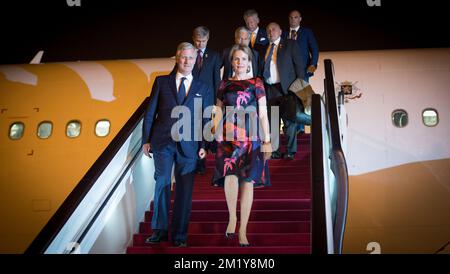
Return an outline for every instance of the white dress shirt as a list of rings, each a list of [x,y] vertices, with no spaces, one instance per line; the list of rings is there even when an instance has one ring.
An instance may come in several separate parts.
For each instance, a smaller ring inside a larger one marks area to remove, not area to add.
[[[193,80],[193,76],[194,75],[190,74],[186,76],[185,76],[179,72],[177,72],[176,75],[176,82],[177,92],[179,91],[180,83],[181,83],[181,79],[182,77],[186,77],[186,80],[184,80],[184,84],[186,92],[186,97],[188,94]]]
[[[272,43],[276,44],[275,45],[272,57],[270,64],[270,78],[265,80],[269,84],[273,84],[280,83],[279,70],[278,72],[277,63],[277,53],[281,37],[280,37]],[[265,61],[266,60],[267,60],[270,49],[272,42],[268,44]]]

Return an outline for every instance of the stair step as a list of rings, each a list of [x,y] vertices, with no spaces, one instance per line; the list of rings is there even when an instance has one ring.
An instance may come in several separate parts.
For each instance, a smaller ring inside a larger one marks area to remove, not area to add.
[[[181,248],[171,247],[157,248],[145,246],[133,247],[127,247],[127,254],[307,254],[311,253],[311,249],[309,245],[305,246],[280,246],[260,247],[254,246],[243,248],[237,246],[235,247],[225,247],[221,246],[207,247],[191,247]]]
[[[228,240],[223,233],[227,227],[229,215],[223,187],[213,187],[211,182],[215,168],[215,155],[211,153],[207,155],[205,174],[196,176],[193,190],[192,207],[189,226],[188,247],[184,248],[174,248],[170,242],[154,244],[146,244],[145,239],[152,234],[151,222],[153,203],[145,214],[144,221],[139,223],[139,233],[133,235],[133,245],[127,248],[127,253],[132,254],[303,254],[311,252],[311,211],[310,134],[302,134],[297,136],[298,151],[294,160],[278,159],[269,160],[271,187],[255,188],[252,209],[247,227],[247,237],[252,246],[244,248],[239,247],[237,237]],[[286,137],[281,134],[280,139],[280,151],[285,152]],[[239,199],[237,209],[238,219],[240,215]],[[169,223],[172,217],[172,211],[169,212]],[[173,199],[170,205],[173,209]],[[239,229],[239,222],[235,230]],[[172,199],[176,196],[172,193]]]
[[[249,220],[250,221],[310,221],[310,209],[303,209],[301,210],[252,210]],[[195,222],[222,222],[228,220],[228,210],[191,210],[190,221]],[[150,222],[152,215],[152,211],[145,211],[145,222]],[[169,220],[173,216],[171,211],[169,214]]]
[[[300,152],[297,152],[293,160],[289,160],[281,158],[279,159],[270,159],[269,162],[276,161],[290,162],[292,163],[296,160],[308,160],[309,162],[310,152],[308,151],[306,152],[304,151]],[[210,153],[209,153],[206,159],[206,164],[215,164],[215,158],[214,154]],[[280,152],[283,153],[286,151],[284,149],[280,149]]]
[[[287,162],[283,165],[273,165],[273,166],[269,164],[269,170],[271,173],[276,172],[282,173],[284,174],[303,173],[310,170],[310,166],[309,163],[307,163],[300,165],[291,165],[290,162],[292,161],[285,161]],[[206,174],[213,174],[214,171],[216,167],[214,166],[206,166],[205,173]],[[197,177],[203,176],[201,175],[197,175]]]
[[[268,187],[258,187],[254,188],[255,193],[256,192],[269,191],[279,190],[277,191],[296,191],[309,190],[311,187],[309,183],[305,182],[301,182],[297,183],[277,183]],[[205,183],[201,184],[194,185],[194,192],[215,191],[218,189],[223,191],[223,187],[212,186],[210,183],[204,182]],[[174,189],[176,188],[175,186]]]
[[[252,222],[249,222],[247,226],[247,232],[255,234],[258,233],[309,233],[311,224],[310,221],[280,221],[276,222],[268,221],[256,221]],[[189,227],[189,234],[223,234],[227,227],[228,223],[226,220],[222,222],[190,222]],[[141,222],[139,232],[143,234],[152,234],[151,222]],[[239,227],[239,221],[236,227],[236,232]]]
[[[254,191],[254,196],[265,195],[265,196],[272,195],[277,195],[277,196],[282,195],[295,195],[295,193],[300,194],[298,195],[305,194],[309,194],[311,191],[307,188],[306,187],[302,188],[282,189],[278,189],[270,187],[265,187],[263,188],[255,188]],[[220,193],[225,199],[223,188],[217,187],[213,187],[211,188],[206,188],[200,192],[195,192],[194,191],[193,196],[200,195],[206,195],[210,194],[213,195],[220,196]]]
[[[310,233],[265,233],[257,234],[247,233],[247,240],[253,245],[262,247],[275,246],[306,246],[310,244]],[[224,234],[190,234],[187,242],[188,246],[196,247],[197,246],[218,246],[229,247],[238,246],[238,237],[234,237],[233,239],[227,239]],[[133,238],[133,246],[151,246],[157,248],[164,248],[171,246],[169,235],[169,242],[164,242],[153,244],[145,243],[145,240],[152,234],[135,234]]]
[[[290,199],[310,199],[311,197],[311,191],[309,190],[307,191],[295,191],[289,192],[279,193],[272,191],[265,191],[259,192],[254,194],[254,199],[269,199],[273,198],[277,195],[283,194],[283,198]],[[219,191],[207,193],[194,193],[193,195],[193,199],[204,200],[218,199],[219,200],[225,201],[225,197],[223,191],[218,190]]]
[[[269,168],[277,166],[289,166],[291,167],[310,166],[310,161],[309,156],[304,158],[291,160],[281,159],[270,159],[269,162]],[[216,165],[215,160],[210,160],[212,161],[206,161],[206,167],[214,168]]]
[[[278,181],[272,182],[271,180],[272,186],[271,184],[270,189],[278,189],[278,190],[298,188],[306,188],[310,187],[311,184],[309,180],[305,180],[305,178],[298,178],[298,181],[288,181],[276,182]],[[205,179],[205,181],[196,183],[194,183],[194,192],[198,189],[209,188],[215,188],[217,187],[211,185],[211,182],[207,182]],[[255,187],[255,190],[267,190],[270,188],[261,188]],[[174,186],[175,188],[176,186],[176,182]]]
[[[294,174],[276,174],[270,173],[270,181],[273,182],[279,181],[280,182],[288,181],[292,181],[293,178],[297,178],[301,179],[302,178],[306,180],[310,180],[310,173],[308,170],[307,172]],[[209,182],[212,180],[212,176],[199,176],[195,178],[195,183],[204,182]]]
[[[275,210],[294,209],[311,209],[311,203],[310,199],[285,199],[281,202],[277,199],[254,199],[252,206],[252,210],[259,210],[270,209]],[[204,209],[213,210],[227,210],[227,206],[224,200],[193,200],[192,203],[192,210],[206,210]],[[171,208],[173,208],[173,199],[171,202]],[[150,208],[153,209],[153,203],[152,201]],[[238,210],[239,208],[239,199],[238,201]]]

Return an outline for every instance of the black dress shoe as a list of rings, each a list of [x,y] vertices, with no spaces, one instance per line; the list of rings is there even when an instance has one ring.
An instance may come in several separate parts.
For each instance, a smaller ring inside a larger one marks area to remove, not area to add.
[[[152,233],[152,235],[145,240],[145,243],[158,243],[164,241],[168,241],[168,235],[167,231],[161,230],[157,230]]]
[[[186,241],[181,241],[175,240],[177,241],[173,241],[173,246],[176,247],[187,247],[187,245]]]
[[[274,159],[280,159],[281,157],[281,156],[280,152],[276,151],[272,153],[271,158]]]
[[[248,244],[245,244],[239,243],[240,247],[250,247],[250,246],[249,242]]]
[[[295,154],[293,153],[288,153],[286,154],[285,154],[283,158],[289,160],[294,160]]]

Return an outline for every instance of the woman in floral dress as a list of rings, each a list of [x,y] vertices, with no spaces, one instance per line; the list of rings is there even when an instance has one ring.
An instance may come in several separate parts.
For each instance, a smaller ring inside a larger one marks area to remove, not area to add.
[[[237,216],[236,212],[238,193],[240,188],[240,225],[238,234],[240,246],[244,247],[249,246],[246,230],[253,201],[253,186],[270,186],[268,160],[272,150],[270,142],[269,125],[268,121],[266,99],[263,82],[260,78],[249,76],[248,72],[252,57],[251,50],[247,46],[235,45],[231,50],[230,55],[234,76],[229,79],[222,80],[217,94],[216,114],[214,121],[216,137],[218,141],[216,156],[216,166],[213,179],[215,185],[223,186],[229,212],[229,222],[225,234],[227,238],[234,237],[237,223]],[[242,118],[233,120],[232,116]]]

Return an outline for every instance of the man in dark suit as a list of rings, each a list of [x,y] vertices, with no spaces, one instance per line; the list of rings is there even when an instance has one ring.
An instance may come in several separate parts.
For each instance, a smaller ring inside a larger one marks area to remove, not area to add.
[[[210,86],[214,93],[211,99],[212,99],[211,105],[215,105],[216,93],[221,79],[220,76],[221,58],[220,54],[212,49],[207,47],[208,42],[210,35],[209,29],[204,26],[200,26],[194,29],[192,39],[197,52],[197,56],[194,68],[192,73],[196,79],[197,78]]]
[[[283,121],[284,126],[283,131],[287,139],[286,152],[283,158],[293,159],[297,150],[297,138],[295,116],[296,116],[297,100],[295,94],[289,91],[289,87],[297,78],[304,79],[304,72],[301,68],[302,61],[297,43],[291,40],[282,39],[281,36],[282,31],[278,23],[270,23],[266,29],[270,43],[266,50],[263,69],[263,75],[266,91],[266,95],[268,99],[269,113],[271,106],[279,106],[280,116]],[[273,152],[272,158],[277,159],[281,157],[279,150]]]
[[[213,50],[207,47],[208,42],[210,35],[209,29],[204,26],[200,26],[194,29],[192,39],[197,52],[197,56],[194,68],[192,72],[194,78],[198,79],[207,84],[211,87],[212,92],[208,106],[215,105],[216,101],[216,93],[218,89],[221,78],[220,77],[220,70],[222,63],[220,54]],[[197,174],[204,174],[205,170],[205,159],[199,159],[197,166]]]
[[[284,38],[296,41],[299,45],[300,53],[303,62],[302,65],[302,69],[305,75],[304,79],[307,83],[309,81],[309,77],[313,76],[318,64],[319,52],[318,45],[311,29],[299,25],[302,20],[301,13],[297,10],[292,10],[289,15],[289,23],[290,27],[289,31],[283,33]],[[304,125],[311,123],[310,115],[305,114],[303,105],[300,102],[298,106],[297,116],[297,120],[298,124],[297,129],[300,132],[304,132]]]
[[[224,67],[222,79],[227,79],[231,78],[234,74],[230,60],[230,51],[232,47],[227,47],[229,48],[224,49],[222,56],[223,67]],[[239,44],[245,46],[249,46],[250,39],[250,35],[249,30],[245,27],[238,27],[235,32],[235,44]],[[252,65],[247,73],[249,77],[261,76],[260,68],[261,68],[259,53],[255,50],[252,49]]]
[[[289,23],[290,27],[289,31],[283,33],[283,38],[287,39],[294,40],[298,43],[301,56],[303,62],[302,65],[302,69],[305,74],[304,80],[308,82],[309,77],[313,76],[318,64],[319,52],[318,45],[316,41],[315,37],[311,29],[299,25],[302,19],[301,14],[298,10],[292,10],[289,15]]]
[[[197,160],[206,156],[201,134],[203,126],[197,123],[204,124],[209,121],[202,119],[193,119],[199,117],[203,117],[202,113],[210,100],[209,97],[212,92],[211,87],[193,77],[191,73],[196,59],[196,50],[192,44],[184,42],[178,46],[176,55],[177,73],[164,76],[160,76],[155,79],[150,97],[150,102],[144,117],[142,143],[143,153],[149,157],[152,150],[155,166],[155,179],[154,208],[151,227],[154,233],[145,241],[150,244],[168,240],[169,211],[170,203],[172,166],[175,165],[176,191],[173,213],[171,235],[174,246],[181,247],[186,246],[187,235],[192,198],[192,191]],[[172,117],[177,111],[184,114],[180,120]],[[180,121],[183,122],[181,128],[176,127],[180,125]],[[194,104],[203,106],[194,108]],[[186,116],[185,111],[191,112]],[[185,127],[190,127],[189,131]]]
[[[249,46],[253,49],[257,51],[262,56],[264,52],[264,50],[268,44],[269,42],[266,31],[258,26],[259,24],[259,20],[258,13],[254,10],[247,10],[246,12],[245,10],[243,17],[247,28],[250,32],[250,42]]]

